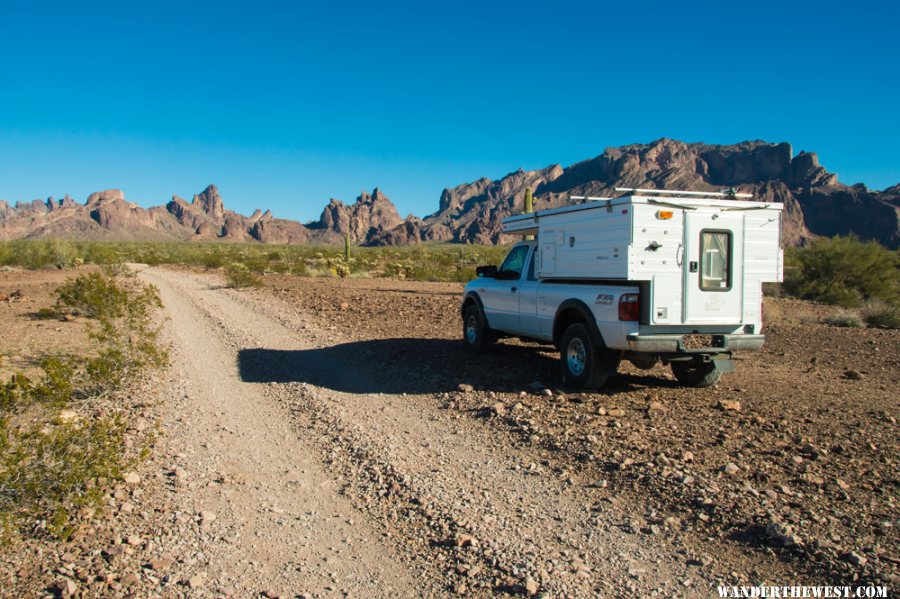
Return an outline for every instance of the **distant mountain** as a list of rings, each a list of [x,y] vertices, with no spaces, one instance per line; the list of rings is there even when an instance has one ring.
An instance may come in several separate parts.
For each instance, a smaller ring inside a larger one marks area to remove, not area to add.
[[[272,243],[338,243],[349,230],[353,239],[364,243],[403,222],[392,202],[376,188],[371,196],[364,191],[354,204],[346,205],[333,198],[324,210],[320,219],[305,225],[295,221],[275,218],[270,211],[257,210],[249,217],[226,209],[216,186],[210,185],[189,202],[175,195],[165,206],[143,208],[126,200],[122,190],[107,190],[91,194],[82,206],[67,196],[59,202],[52,198],[25,203],[19,202],[13,207],[0,200],[0,239],[31,238],[56,238],[133,241],[215,240]]]
[[[421,219],[410,217],[403,224],[369,240],[373,244],[402,244],[434,240],[480,243],[496,243],[500,240],[501,220],[522,210],[526,187],[532,187],[536,210],[571,204],[570,196],[617,196],[616,187],[709,191],[731,188],[750,193],[761,202],[785,202],[783,239],[786,245],[798,245],[812,237],[854,233],[863,239],[874,239],[891,248],[900,246],[900,184],[880,192],[869,190],[863,185],[846,186],[819,164],[816,154],[803,152],[794,157],[790,144],[755,141],[731,145],[690,144],[662,138],[654,142],[607,149],[600,156],[564,168],[557,164],[537,171],[517,171],[495,181],[485,178],[442,191],[438,212]]]
[[[783,243],[796,246],[813,237],[853,233],[866,240],[874,239],[891,248],[900,247],[900,184],[880,192],[870,190],[861,184],[846,186],[819,164],[816,154],[804,152],[794,156],[790,144],[755,141],[731,145],[711,145],[662,139],[653,142],[606,149],[602,155],[564,168],[557,164],[535,171],[519,170],[498,180],[483,178],[442,191],[437,211],[429,216],[401,218],[392,202],[377,188],[370,194],[363,192],[351,205],[332,198],[318,220],[306,224],[273,217],[269,211],[258,210],[248,217],[226,209],[215,185],[211,185],[188,201],[175,196],[166,205],[145,209],[125,200],[124,193],[114,189],[91,194],[83,206],[70,198],[18,202],[14,207],[0,200],[0,239],[50,237],[117,240],[199,240],[254,241],[266,243],[339,243],[348,232],[355,243],[370,245],[393,245],[437,241],[490,244],[501,242],[501,219],[522,211],[526,187],[534,190],[536,210],[567,205],[571,195],[616,196],[615,186],[706,191],[734,188],[764,202],[785,202]]]

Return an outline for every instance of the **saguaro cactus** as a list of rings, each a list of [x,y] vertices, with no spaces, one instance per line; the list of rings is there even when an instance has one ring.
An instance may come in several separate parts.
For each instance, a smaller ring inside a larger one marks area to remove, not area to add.
[[[347,232],[344,237],[344,261],[349,265],[351,254],[351,243],[350,234],[351,233]]]
[[[533,205],[533,197],[531,188],[527,187],[525,191],[525,200],[524,198],[525,206],[524,213],[530,213],[534,212]],[[534,235],[528,235],[524,238],[530,240],[534,239]]]

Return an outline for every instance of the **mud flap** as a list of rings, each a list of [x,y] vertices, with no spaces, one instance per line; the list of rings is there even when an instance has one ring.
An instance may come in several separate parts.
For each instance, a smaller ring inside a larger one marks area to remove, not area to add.
[[[734,361],[730,358],[726,358],[712,359],[711,361],[715,366],[716,370],[722,373],[730,373],[735,371],[735,365]]]

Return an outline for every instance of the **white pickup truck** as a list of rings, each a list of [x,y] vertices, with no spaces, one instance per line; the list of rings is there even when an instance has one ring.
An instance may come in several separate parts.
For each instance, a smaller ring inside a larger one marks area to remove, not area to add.
[[[563,382],[575,388],[599,388],[625,359],[646,370],[661,362],[669,364],[676,379],[684,385],[702,387],[716,384],[722,373],[733,370],[733,352],[760,349],[765,341],[762,332],[762,283],[782,280],[783,255],[780,248],[782,204],[733,200],[741,194],[623,190],[631,192],[619,198],[581,198],[585,203],[507,218],[503,220],[504,233],[537,237],[515,244],[501,265],[478,267],[479,278],[466,284],[461,308],[464,344],[475,353],[485,351],[501,337],[514,337],[551,343],[559,349]]]

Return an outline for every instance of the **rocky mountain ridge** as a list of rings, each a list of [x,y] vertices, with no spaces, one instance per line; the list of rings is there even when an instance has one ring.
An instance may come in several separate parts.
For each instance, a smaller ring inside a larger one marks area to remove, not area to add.
[[[713,145],[662,139],[653,142],[606,149],[600,156],[565,167],[554,165],[532,171],[519,170],[497,180],[485,178],[442,190],[436,212],[423,218],[410,216],[403,220],[388,197],[377,187],[371,194],[364,192],[351,205],[331,198],[318,220],[305,224],[275,217],[268,211],[257,210],[249,217],[227,209],[215,185],[210,185],[189,202],[175,195],[165,206],[143,208],[126,200],[121,190],[108,190],[91,194],[82,206],[69,197],[16,203],[14,207],[0,200],[0,239],[31,237],[124,240],[198,240],[253,241],[265,243],[339,243],[348,232],[355,243],[367,245],[391,245],[438,241],[469,243],[498,243],[504,241],[500,232],[502,219],[522,210],[526,187],[534,191],[536,210],[570,204],[570,196],[616,196],[615,186],[709,191],[732,188],[753,194],[755,200],[784,202],[784,244],[797,245],[812,237],[854,233],[863,239],[874,239],[893,249],[900,246],[900,184],[881,191],[870,190],[861,184],[846,186],[820,164],[815,153],[801,152],[795,156],[790,144],[750,141],[732,145]]]

